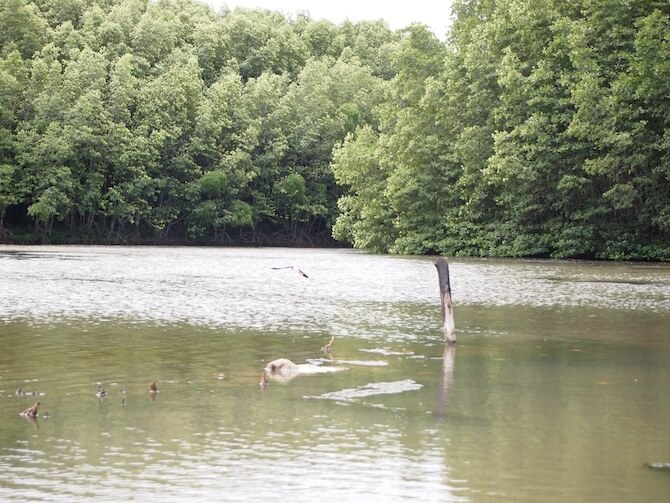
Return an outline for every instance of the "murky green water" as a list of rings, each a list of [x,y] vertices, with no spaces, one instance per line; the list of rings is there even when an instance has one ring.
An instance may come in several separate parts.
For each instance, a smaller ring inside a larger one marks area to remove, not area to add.
[[[290,498],[292,502],[336,499],[343,501],[665,501],[670,497],[670,472],[649,469],[645,463],[670,461],[670,267],[651,265],[454,259],[451,266],[458,346],[444,353],[436,273],[429,258],[375,256],[340,250],[84,247],[0,247],[0,500],[89,501],[160,500],[246,501],[259,498]],[[258,378],[267,361],[277,358],[348,367],[344,372],[306,376],[260,388]],[[18,413],[40,399],[40,416],[33,422]],[[310,276],[306,279],[291,269],[272,268],[296,265]],[[335,335],[330,356],[319,349]],[[160,393],[150,397],[149,384],[156,379]],[[97,400],[97,382],[109,393]],[[42,395],[15,396],[17,388]]]

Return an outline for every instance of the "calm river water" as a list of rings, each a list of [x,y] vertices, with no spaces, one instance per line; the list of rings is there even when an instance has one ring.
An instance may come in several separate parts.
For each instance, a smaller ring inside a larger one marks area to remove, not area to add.
[[[445,348],[442,339],[437,274],[430,258],[377,256],[349,250],[129,247],[0,247],[0,501],[196,501],[404,501],[669,501],[670,471],[651,469],[647,463],[670,463],[670,266],[546,261],[453,259],[451,269],[458,343],[455,349]],[[260,372],[268,361],[281,357],[314,365],[347,367],[343,372],[301,376],[260,388]],[[33,422],[18,413],[40,400],[39,417]],[[159,393],[151,397],[148,385],[156,379]],[[330,354],[320,350],[334,336]],[[108,394],[97,399],[98,382]],[[288,267],[297,265],[309,278]]]

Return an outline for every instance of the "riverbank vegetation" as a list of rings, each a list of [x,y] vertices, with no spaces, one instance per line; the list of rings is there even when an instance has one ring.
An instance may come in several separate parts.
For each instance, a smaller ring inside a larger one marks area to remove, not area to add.
[[[193,0],[7,0],[0,5],[0,240],[10,242],[291,244],[300,246],[345,243],[379,252],[491,256],[537,256],[670,260],[670,6],[662,0],[454,0],[454,22],[445,42],[418,24],[393,32],[383,21],[341,24],[261,10],[214,10]]]

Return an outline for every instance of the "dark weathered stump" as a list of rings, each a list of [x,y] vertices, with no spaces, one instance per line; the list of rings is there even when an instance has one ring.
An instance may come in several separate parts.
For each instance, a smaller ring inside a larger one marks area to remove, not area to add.
[[[439,257],[434,263],[437,269],[438,273],[443,323],[443,327],[445,339],[450,345],[456,343],[456,337],[454,334],[454,327],[453,302],[452,298],[449,274],[449,267],[448,262],[445,258]]]

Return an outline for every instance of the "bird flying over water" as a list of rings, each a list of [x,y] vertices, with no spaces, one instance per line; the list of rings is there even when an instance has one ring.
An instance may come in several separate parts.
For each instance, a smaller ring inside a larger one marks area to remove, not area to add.
[[[310,277],[304,272],[296,266],[284,266],[282,267],[272,267],[273,270],[287,269],[291,269],[295,270],[302,276],[306,278]]]

